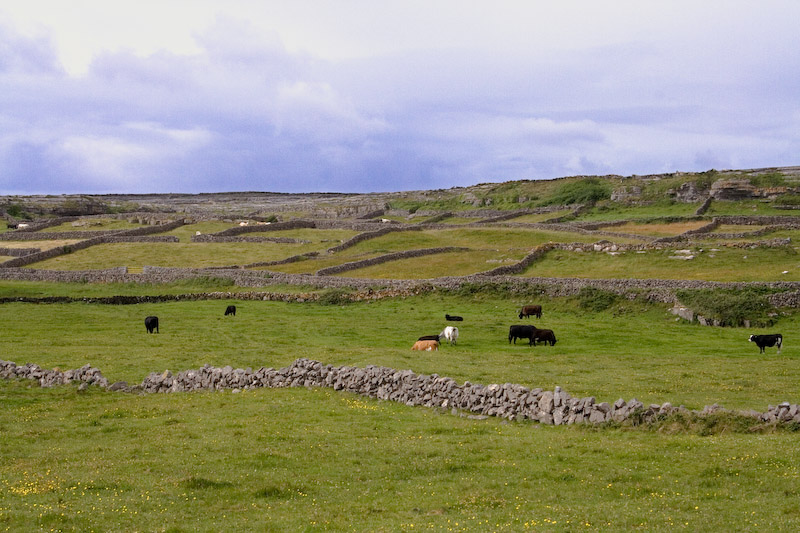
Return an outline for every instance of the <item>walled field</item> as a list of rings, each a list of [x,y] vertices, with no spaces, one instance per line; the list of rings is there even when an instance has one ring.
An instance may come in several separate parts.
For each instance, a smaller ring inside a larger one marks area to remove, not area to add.
[[[296,388],[141,395],[68,385],[45,390],[28,381],[0,381],[0,531],[459,531],[796,530],[800,528],[798,423],[775,426],[726,414],[687,420],[676,416],[654,425],[622,424],[555,426],[404,405],[326,389]],[[286,367],[301,356],[334,365],[377,365],[482,384],[515,383],[612,403],[619,398],[698,409],[715,403],[729,409],[762,411],[781,402],[800,403],[800,348],[796,338],[800,317],[794,308],[781,308],[771,328],[704,327],[675,318],[663,303],[621,299],[602,312],[584,309],[577,298],[530,297],[501,287],[445,289],[358,303],[341,303],[338,290],[311,286],[321,276],[264,276],[264,287],[240,287],[213,269],[196,278],[170,283],[62,283],[0,280],[0,359],[65,370],[91,364],[109,380],[139,384],[149,373],[228,365],[235,368]],[[327,278],[334,286],[344,276],[376,281],[466,275],[516,263],[538,246],[552,242],[638,244],[706,225],[714,214],[792,215],[767,201],[713,202],[702,221],[693,215],[700,205],[661,201],[647,205],[625,205],[602,201],[576,215],[575,222],[628,220],[605,231],[643,236],[626,238],[558,225],[559,231],[519,226],[573,213],[575,208],[518,217],[499,224],[462,226],[493,215],[463,216],[468,205],[448,196],[437,206],[456,215],[423,230],[386,233],[331,254],[325,252],[371,227],[349,210],[336,229],[309,228],[248,233],[242,237],[286,237],[308,242],[190,242],[193,235],[219,232],[237,226],[229,220],[200,220],[163,233],[181,241],[100,244],[28,265],[29,269],[86,270],[127,266],[136,274],[145,266],[196,267],[248,265],[319,251],[319,256],[263,269],[309,275],[322,268],[403,251],[450,247],[469,249],[390,261]],[[659,251],[609,253],[552,249],[531,265],[520,277],[694,279],[712,281],[800,281],[799,231],[790,224],[764,235],[719,239],[718,234],[750,232],[773,222],[750,226],[736,222]],[[19,298],[179,295],[230,291],[232,298],[119,305],[88,303],[25,303]],[[561,182],[498,184],[492,205],[519,208],[518,197],[546,199]],[[438,334],[445,325],[444,313],[463,315],[458,343],[430,353],[409,350],[418,336]],[[508,326],[522,322],[555,330],[556,346],[508,344]],[[781,353],[770,347],[762,355],[748,335],[782,331],[786,342]],[[323,303],[248,299],[253,291],[322,296]],[[78,241],[1,241],[0,247],[65,247]],[[429,214],[440,201],[411,198],[391,204]],[[543,319],[517,319],[518,307],[532,302],[544,305]],[[689,178],[678,176],[643,185],[667,192]],[[160,317],[160,334],[147,335],[142,322],[148,314]],[[286,209],[279,219],[307,218],[309,214]],[[385,216],[414,224],[426,219],[396,214]],[[238,306],[236,317],[222,316],[228,303]],[[789,244],[763,241],[789,238]]]
[[[795,529],[800,523],[795,491],[799,476],[800,445],[792,432],[756,435],[712,431],[712,436],[632,429],[556,427],[463,418],[449,413],[363,398],[326,389],[289,389],[140,396],[63,387],[49,390],[11,381],[0,386],[0,525],[0,529],[127,530],[216,531],[220,529],[410,531],[423,528],[476,531],[654,529]],[[427,296],[338,306],[242,301],[179,302],[120,306],[85,304],[3,304],[0,319],[13,325],[0,340],[0,350],[21,364],[31,359],[45,367],[75,368],[89,362],[110,379],[139,383],[147,373],[229,364],[235,367],[284,366],[301,356],[332,364],[381,365],[484,383],[512,382],[551,389],[558,384],[575,396],[589,395],[612,402],[619,397],[700,407],[715,402],[730,408],[756,408],[800,396],[800,351],[788,343],[783,352],[760,355],[741,329],[701,327],[678,322],[661,307],[627,303],[601,313],[584,312],[569,300],[543,301],[545,313],[540,323],[555,330],[560,341],[552,347],[507,344],[507,325],[522,322],[514,315],[520,302],[491,297]],[[440,331],[445,311],[464,315],[459,343],[429,354],[408,350],[416,336]],[[141,322],[148,313],[160,316],[161,334],[147,335]],[[776,326],[786,332],[796,329],[798,317],[786,317]],[[238,305],[237,317],[222,317],[227,302]]]
[[[744,248],[703,248],[692,246],[687,254],[678,254],[673,250],[638,252],[625,252],[615,255],[603,253],[573,252],[558,250],[550,252],[541,260],[536,262],[524,272],[525,276],[550,277],[619,278],[687,279],[713,281],[800,281],[800,256],[793,247],[748,249]],[[686,259],[690,254],[694,258]]]

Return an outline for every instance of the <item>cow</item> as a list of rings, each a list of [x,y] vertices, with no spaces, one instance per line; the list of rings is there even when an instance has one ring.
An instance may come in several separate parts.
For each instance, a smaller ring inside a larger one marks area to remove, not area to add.
[[[534,335],[536,328],[531,325],[512,325],[509,330],[509,334],[508,338],[510,343],[513,341],[515,345],[517,337],[521,339],[526,338],[530,339],[529,345],[533,345],[534,339]]]
[[[154,316],[149,316],[145,318],[145,323],[146,329],[149,334],[154,332],[159,333],[159,328],[158,317]]]
[[[236,314],[236,306],[234,305],[228,305],[225,311],[225,316],[231,315],[235,316]]]
[[[759,348],[761,353],[765,353],[765,347],[777,346],[777,353],[780,354],[782,343],[782,334],[766,334],[764,335],[750,335],[749,340],[751,342],[755,342]]]
[[[453,326],[447,326],[439,335],[440,340],[443,337],[449,341],[451,345],[455,345],[457,341],[459,333],[458,328]]]
[[[552,347],[556,343],[556,339],[554,334],[552,330],[548,329],[544,329],[534,328],[533,344],[536,345],[537,341],[542,341],[546,346],[549,342]]]
[[[439,342],[435,340],[418,340],[411,349],[419,351],[434,351],[438,350]]]
[[[420,341],[427,341],[431,340],[436,341],[438,342],[440,338],[440,335],[423,335],[425,336],[421,336],[417,339]]]
[[[454,316],[447,314],[446,313],[445,318],[448,321],[463,321],[463,317],[459,316]]]
[[[521,319],[525,317],[535,316],[537,318],[541,319],[542,313],[542,309],[541,305],[527,305],[523,306],[518,316]]]

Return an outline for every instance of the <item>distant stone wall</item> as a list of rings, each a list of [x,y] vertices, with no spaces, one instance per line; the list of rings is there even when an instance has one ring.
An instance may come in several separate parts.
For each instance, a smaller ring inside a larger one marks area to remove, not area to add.
[[[537,247],[518,263],[511,265],[503,266],[481,273],[480,276],[508,276],[522,273],[536,261],[542,258],[550,251],[555,248],[555,243],[547,243]]]
[[[0,256],[4,256],[21,257],[23,256],[41,252],[41,248],[14,248],[0,247]]]
[[[283,237],[246,236],[221,236],[212,234],[191,235],[191,241],[196,243],[201,242],[214,242],[219,243],[223,242],[227,243],[232,242],[240,242],[261,243],[268,242],[275,243],[300,244],[309,243],[310,241],[306,240]]]
[[[279,222],[268,224],[258,225],[236,226],[216,233],[197,236],[192,237],[193,242],[198,237],[225,237],[236,236],[248,233],[264,232],[286,230],[309,228],[317,228],[315,221],[301,220],[294,220],[286,222]],[[198,243],[204,240],[199,239]]]
[[[257,370],[206,365],[198,369],[181,371],[176,374],[167,371],[149,374],[140,385],[130,386],[121,380],[110,385],[99,369],[86,365],[79,369],[64,371],[43,369],[35,364],[17,365],[13,362],[0,360],[0,379],[33,379],[43,388],[80,382],[79,388],[87,388],[92,385],[111,391],[134,393],[177,393],[181,392],[296,387],[316,388],[325,387],[380,400],[447,410],[456,415],[464,413],[477,418],[490,416],[519,421],[528,420],[550,425],[623,423],[632,421],[637,424],[654,422],[674,414],[701,417],[724,412],[752,418],[755,423],[795,424],[800,422],[800,406],[784,402],[760,412],[753,410],[742,412],[729,411],[716,405],[708,406],[701,411],[691,411],[682,406],[674,407],[670,402],[646,405],[635,399],[628,401],[620,398],[613,403],[597,402],[594,397],[574,398],[558,386],[552,391],[509,383],[484,385],[456,381],[451,378],[371,365],[365,367],[335,366],[300,357],[288,367],[277,369],[261,367]]]
[[[418,226],[403,227],[405,226],[388,226],[377,230],[364,232],[357,235],[337,246],[331,248],[326,251],[329,253],[335,253],[354,246],[363,241],[379,237],[393,232],[404,231],[418,231],[422,228]]]
[[[392,261],[437,254],[461,251],[468,251],[470,248],[458,247],[441,247],[437,248],[420,249],[391,253],[364,260],[345,263],[321,269],[315,273],[319,276],[327,276],[363,268]]]
[[[33,240],[37,241],[52,240],[80,240],[112,235],[120,233],[125,230],[85,230],[83,231],[45,232],[40,231],[34,232],[8,232],[0,234],[0,240],[11,241]]]

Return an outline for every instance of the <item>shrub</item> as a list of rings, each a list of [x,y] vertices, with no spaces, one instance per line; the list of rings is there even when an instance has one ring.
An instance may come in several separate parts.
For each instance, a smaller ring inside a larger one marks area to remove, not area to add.
[[[778,172],[773,172],[769,173],[749,177],[749,180],[752,185],[756,187],[777,187],[785,185],[784,176]]]
[[[718,321],[723,325],[734,326],[742,326],[745,320],[749,320],[752,325],[763,327],[770,326],[774,322],[768,315],[773,308],[767,298],[770,291],[767,289],[751,288],[728,290],[719,289],[683,290],[676,293],[680,302],[699,314]]]
[[[611,188],[609,184],[604,182],[597,178],[588,178],[577,181],[567,183],[558,188],[554,195],[543,203],[547,205],[593,204],[599,201],[610,199],[611,195]]]
[[[788,205],[795,206],[800,205],[800,195],[794,194],[786,194],[780,196],[775,199],[774,203],[778,205]]]
[[[589,311],[599,312],[607,309],[614,305],[621,297],[615,293],[605,290],[592,287],[583,287],[576,296],[580,308]]]
[[[351,293],[347,290],[342,288],[336,288],[327,290],[322,293],[317,301],[318,304],[323,305],[340,306],[352,303]]]

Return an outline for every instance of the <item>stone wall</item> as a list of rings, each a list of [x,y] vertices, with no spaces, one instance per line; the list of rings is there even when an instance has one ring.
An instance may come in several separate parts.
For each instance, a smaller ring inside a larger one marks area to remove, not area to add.
[[[682,406],[676,407],[669,403],[645,405],[636,399],[598,403],[594,397],[574,398],[558,386],[552,391],[509,383],[484,385],[458,382],[450,378],[370,365],[365,368],[327,365],[310,359],[299,358],[288,367],[277,369],[261,367],[257,370],[205,365],[199,369],[187,370],[173,374],[168,370],[161,373],[150,373],[140,385],[130,386],[125,382],[116,382],[110,385],[99,369],[87,365],[73,371],[46,370],[34,364],[19,366],[12,362],[0,360],[0,378],[36,380],[42,388],[78,382],[82,389],[94,385],[110,391],[137,393],[165,393],[291,387],[326,387],[375,399],[448,410],[453,414],[465,413],[477,418],[492,416],[512,420],[529,420],[549,425],[624,423],[628,422],[636,424],[653,422],[676,413],[699,417],[721,412],[731,412],[714,405],[705,407],[702,411],[691,411]],[[775,406],[769,406],[766,412],[751,411],[735,413],[750,417],[756,422],[779,423],[800,423],[800,406],[784,402]]]
[[[437,254],[461,251],[468,251],[470,248],[458,247],[441,247],[437,248],[420,249],[391,253],[372,258],[359,261],[350,262],[321,269],[315,273],[319,276],[327,276],[331,275],[363,268],[392,261]]]
[[[0,256],[4,256],[21,257],[23,256],[41,252],[41,248],[16,248],[0,247]]]
[[[335,253],[354,246],[359,243],[366,240],[376,238],[393,232],[404,231],[418,231],[422,229],[420,226],[401,227],[393,226],[385,227],[378,230],[364,232],[357,235],[337,246],[331,248],[326,251],[329,253]]]

